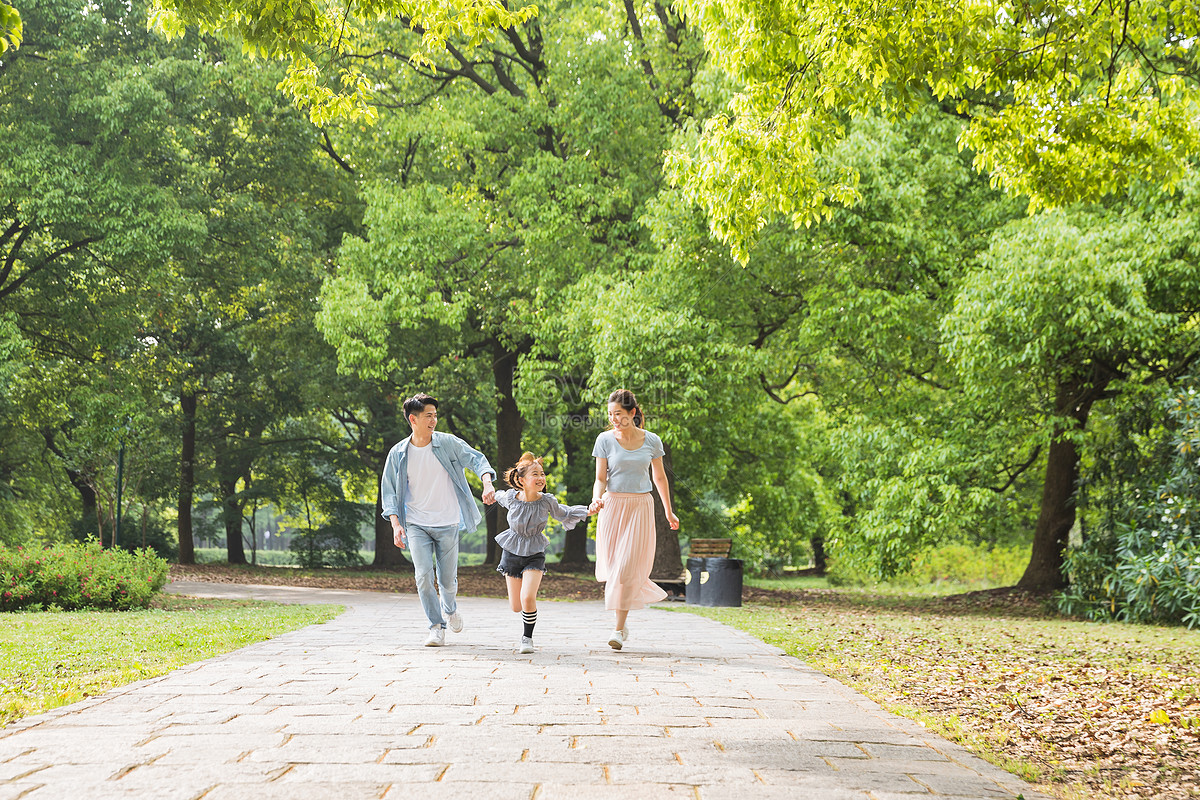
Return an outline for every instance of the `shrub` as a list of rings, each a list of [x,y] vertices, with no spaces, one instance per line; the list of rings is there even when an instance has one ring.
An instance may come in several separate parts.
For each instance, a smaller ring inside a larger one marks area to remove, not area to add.
[[[42,549],[0,546],[0,611],[55,608],[65,610],[89,608],[121,610],[146,607],[154,593],[162,589],[168,579],[168,563],[148,549],[134,552],[101,548],[96,541],[83,544],[61,544]]]
[[[346,502],[335,503],[327,524],[317,529],[306,528],[295,530],[289,547],[302,568],[338,567],[361,566],[362,560],[359,552],[363,540],[359,530],[364,514],[364,505]]]
[[[1059,608],[1066,613],[1097,620],[1117,619],[1133,622],[1158,622],[1200,627],[1200,440],[1200,394],[1192,387],[1176,393],[1166,404],[1174,450],[1167,479],[1153,491],[1146,492],[1131,507],[1124,520],[1118,520],[1066,554],[1066,567],[1072,583],[1059,597]]]
[[[934,585],[938,584],[961,585],[1011,586],[1018,581],[1028,561],[1029,545],[991,546],[987,544],[949,543],[921,551],[914,558],[910,569],[889,579],[888,584],[896,587]],[[860,586],[877,584],[877,579],[872,575],[854,567],[854,563],[834,557],[831,561],[828,577],[832,586]]]

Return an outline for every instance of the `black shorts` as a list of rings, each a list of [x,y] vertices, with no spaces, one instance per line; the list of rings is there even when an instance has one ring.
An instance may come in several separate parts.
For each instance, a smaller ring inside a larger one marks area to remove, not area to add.
[[[545,552],[527,556],[519,556],[502,549],[502,554],[497,572],[509,577],[522,578],[525,570],[536,570],[544,573],[546,569]]]

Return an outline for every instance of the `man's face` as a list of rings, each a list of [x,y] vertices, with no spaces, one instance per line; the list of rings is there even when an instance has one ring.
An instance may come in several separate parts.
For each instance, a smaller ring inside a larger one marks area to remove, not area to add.
[[[431,434],[435,430],[438,420],[436,407],[428,403],[419,414],[410,414],[408,418],[411,426],[414,431],[426,431]]]

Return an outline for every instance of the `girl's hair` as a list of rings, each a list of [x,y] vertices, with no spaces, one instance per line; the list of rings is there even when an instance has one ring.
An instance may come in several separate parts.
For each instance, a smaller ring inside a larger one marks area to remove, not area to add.
[[[516,489],[524,488],[521,485],[521,481],[529,470],[533,465],[542,466],[542,459],[535,457],[531,452],[524,452],[515,466],[507,470],[504,475],[504,479],[509,486]]]
[[[635,425],[640,428],[644,425],[643,415],[634,395],[631,391],[624,389],[617,389],[611,393],[608,399],[608,403],[617,403],[625,410],[633,413],[634,421]]]

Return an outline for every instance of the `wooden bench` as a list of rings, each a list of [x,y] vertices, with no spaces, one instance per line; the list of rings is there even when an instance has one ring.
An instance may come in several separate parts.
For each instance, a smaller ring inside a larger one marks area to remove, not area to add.
[[[720,539],[690,539],[690,546],[689,557],[700,558],[717,557],[721,558],[728,557],[731,549],[732,541],[731,537]]]

